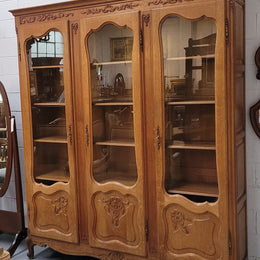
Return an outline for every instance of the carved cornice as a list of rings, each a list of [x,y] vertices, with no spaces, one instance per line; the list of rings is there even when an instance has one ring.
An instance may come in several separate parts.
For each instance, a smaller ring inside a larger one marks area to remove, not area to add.
[[[148,2],[149,7],[151,5],[161,5],[174,4],[178,3],[187,2],[196,1],[194,0],[153,0],[155,1]]]
[[[136,7],[140,5],[137,3],[126,3],[124,4],[119,5],[115,5],[107,4],[106,6],[100,7],[91,8],[81,12],[83,14],[88,15],[93,14],[97,14],[104,13],[104,14],[108,13],[112,13],[118,11],[122,11],[130,9],[134,9]]]
[[[36,15],[30,16],[24,16],[20,17],[20,25],[28,23],[41,22],[49,21],[66,18],[71,16],[72,18],[74,15],[75,14],[71,12],[69,13],[64,13],[58,12],[60,13],[48,13]]]

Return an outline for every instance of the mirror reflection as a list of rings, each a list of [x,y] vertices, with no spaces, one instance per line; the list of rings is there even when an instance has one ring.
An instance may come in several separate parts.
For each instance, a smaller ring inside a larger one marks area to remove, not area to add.
[[[1,189],[3,185],[5,180],[7,163],[8,155],[7,153],[8,149],[8,143],[7,138],[8,136],[7,131],[6,116],[5,107],[3,99],[3,97],[0,92],[0,189]]]

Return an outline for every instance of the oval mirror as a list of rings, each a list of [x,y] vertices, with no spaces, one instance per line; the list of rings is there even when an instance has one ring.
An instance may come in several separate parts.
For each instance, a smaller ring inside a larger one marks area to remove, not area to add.
[[[10,178],[11,174],[12,156],[12,149],[11,126],[11,117],[9,104],[6,92],[4,87],[1,81],[0,82],[0,197],[4,196],[5,193],[9,185]]]

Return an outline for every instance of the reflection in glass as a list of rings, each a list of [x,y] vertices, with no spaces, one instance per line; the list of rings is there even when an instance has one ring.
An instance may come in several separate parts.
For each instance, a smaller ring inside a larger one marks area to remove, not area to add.
[[[8,134],[7,130],[6,117],[5,104],[4,104],[2,95],[0,93],[0,189],[1,189],[4,183],[6,174],[6,170],[8,158]]]
[[[69,178],[69,170],[67,145],[65,99],[63,73],[64,69],[63,64],[63,39],[62,34],[58,31],[51,31],[40,38],[33,38],[27,41],[27,46],[28,62],[29,70],[32,110],[32,121],[34,149],[34,176],[36,181],[49,185],[59,181],[68,182]]]
[[[135,153],[133,114],[132,81],[132,54],[133,38],[132,33],[129,29],[119,28],[114,25],[108,24],[103,27],[98,31],[91,34],[87,40],[87,48],[90,56],[91,80],[92,112],[93,140],[93,174],[96,181],[103,183],[111,181],[115,181],[129,186],[135,184],[137,177],[137,173]]]
[[[215,61],[216,27],[213,21],[206,19],[195,21],[186,20],[179,17],[173,16],[166,19],[162,26],[162,54],[164,63],[165,103],[165,187],[169,194],[180,194],[196,202],[211,201],[215,201],[218,195],[217,175],[216,168],[215,135]]]

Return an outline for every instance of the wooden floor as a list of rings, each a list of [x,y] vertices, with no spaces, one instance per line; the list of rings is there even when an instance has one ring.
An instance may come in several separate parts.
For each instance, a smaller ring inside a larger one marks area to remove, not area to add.
[[[37,260],[84,260],[99,260],[97,259],[84,256],[77,256],[65,255],[57,252],[48,247],[44,248],[43,247],[35,246],[34,248],[35,254],[34,259]],[[11,259],[14,260],[25,260],[29,259],[27,256],[27,248],[24,240],[20,245],[19,245]],[[15,236],[12,234],[0,233],[0,247],[4,248],[6,251],[12,243],[14,239]]]

